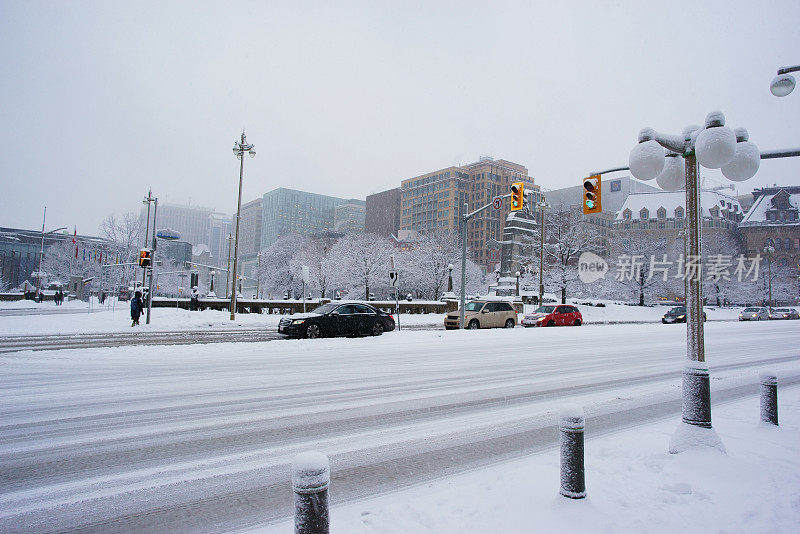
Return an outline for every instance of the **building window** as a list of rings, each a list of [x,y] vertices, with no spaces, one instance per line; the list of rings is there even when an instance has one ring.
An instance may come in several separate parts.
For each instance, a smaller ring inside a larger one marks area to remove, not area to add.
[[[628,208],[626,208],[623,212],[623,218],[627,220],[630,220],[632,216],[632,211]]]
[[[643,222],[644,221],[649,219],[649,211],[646,209],[648,208],[642,208],[640,211],[640,218]]]
[[[678,206],[675,210],[675,217],[679,219],[683,219],[684,217],[684,209],[680,206]]]
[[[657,211],[657,215],[658,219],[665,219],[666,217],[666,210],[664,207],[660,207]]]

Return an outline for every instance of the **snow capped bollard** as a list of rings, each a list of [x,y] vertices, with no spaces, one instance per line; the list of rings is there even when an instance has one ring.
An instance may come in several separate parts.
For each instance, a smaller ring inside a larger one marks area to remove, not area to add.
[[[760,376],[760,417],[762,422],[778,425],[777,386],[777,376],[773,373],[762,373]]]
[[[328,490],[330,478],[329,462],[327,456],[314,450],[298,454],[294,459],[292,465],[292,484],[294,493],[295,515],[295,534],[329,534]]]
[[[570,404],[563,407],[560,413],[560,452],[561,456],[560,487],[560,494],[568,498],[577,499],[586,497],[584,463],[584,430],[585,422],[583,408],[577,405]]]
[[[708,369],[705,362],[687,362],[683,372],[682,403],[682,418],[684,423],[704,428],[711,428],[710,382]]]

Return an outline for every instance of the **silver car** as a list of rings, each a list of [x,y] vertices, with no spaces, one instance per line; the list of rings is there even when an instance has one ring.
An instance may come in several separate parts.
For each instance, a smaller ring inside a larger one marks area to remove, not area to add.
[[[790,308],[773,308],[772,312],[770,315],[770,319],[796,319],[800,318],[798,314],[797,310]]]
[[[748,307],[743,310],[739,315],[739,321],[753,321],[768,320],[770,317],[768,308],[764,307]]]

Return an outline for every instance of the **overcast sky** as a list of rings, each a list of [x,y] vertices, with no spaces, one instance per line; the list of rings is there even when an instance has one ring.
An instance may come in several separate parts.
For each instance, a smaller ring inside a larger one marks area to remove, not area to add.
[[[709,110],[723,110],[730,126],[745,126],[761,150],[800,146],[800,89],[779,100],[767,88],[778,67],[800,64],[800,1],[657,2],[435,2],[265,2],[15,1],[0,1],[0,176],[3,180],[0,226],[40,229],[43,206],[47,205],[47,229],[76,225],[79,233],[93,234],[107,214],[138,210],[149,186],[160,200],[208,206],[227,213],[235,212],[239,166],[230,149],[244,126],[259,155],[245,161],[243,203],[279,186],[356,199],[399,185],[401,179],[490,155],[527,165],[536,183],[551,189],[574,185],[591,171],[625,164],[642,126],[677,134],[685,125],[701,123]],[[756,177],[738,187],[741,193],[772,183],[800,185],[800,158],[764,161]]]

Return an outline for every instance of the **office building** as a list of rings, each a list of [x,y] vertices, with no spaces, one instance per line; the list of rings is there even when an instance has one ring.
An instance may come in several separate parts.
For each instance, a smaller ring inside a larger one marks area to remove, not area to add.
[[[351,199],[335,207],[334,216],[334,232],[343,234],[354,233],[363,233],[365,226],[365,202],[357,200]]]
[[[363,206],[365,201],[350,199],[346,199],[284,188],[278,188],[263,195],[263,207],[261,241],[261,249],[267,248],[275,242],[280,237],[294,233],[302,235],[329,234],[335,231],[336,215],[336,207],[345,204],[357,204]],[[344,224],[351,212],[344,211],[342,220]]]
[[[400,229],[401,197],[402,188],[395,188],[389,190],[366,196],[365,215],[365,224],[364,229],[366,233],[371,233],[387,237],[392,236],[397,236]]]
[[[207,242],[211,257],[212,265],[225,268],[227,267],[228,243],[227,236],[233,234],[231,218],[225,214],[217,213],[212,213],[209,217],[209,233]]]
[[[208,243],[210,216],[215,211],[209,208],[169,203],[158,203],[157,215],[152,205],[150,209],[150,228],[152,232],[153,218],[156,214],[156,225],[158,230],[169,229],[177,231],[181,235],[181,240],[193,244]],[[141,219],[146,222],[148,210],[145,205],[141,211]],[[148,225],[142,224],[143,229]]]
[[[494,197],[510,193],[511,183],[524,182],[526,190],[535,192],[527,198],[535,204],[541,198],[539,188],[528,174],[527,167],[506,160],[483,157],[477,162],[461,166],[452,166],[401,181],[401,214],[399,239],[406,239],[415,233],[436,231],[459,232],[465,202],[469,213],[491,202]],[[506,199],[500,209],[489,208],[471,219],[467,231],[469,255],[474,261],[488,270],[492,270],[500,263],[500,249],[493,244],[502,241],[504,224],[509,211],[510,202]]]

